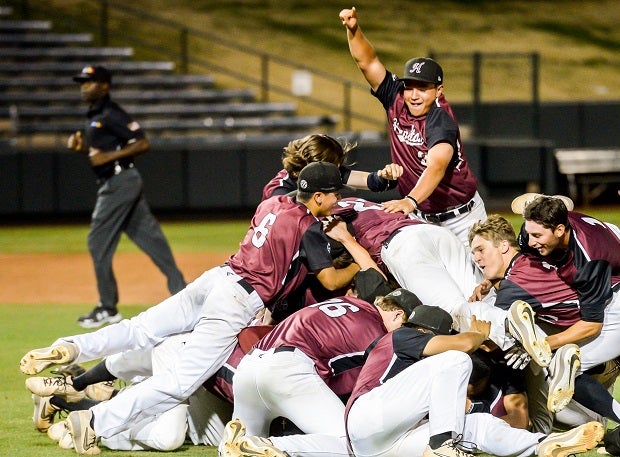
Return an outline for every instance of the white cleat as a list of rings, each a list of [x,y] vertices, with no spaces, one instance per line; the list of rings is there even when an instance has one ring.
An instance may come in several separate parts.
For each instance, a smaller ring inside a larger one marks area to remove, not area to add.
[[[62,343],[56,346],[31,350],[20,360],[20,369],[24,374],[33,375],[39,373],[51,365],[67,363],[74,361],[78,354],[77,347],[71,343]]]
[[[508,312],[507,321],[507,330],[523,347],[535,363],[542,367],[549,366],[552,356],[551,349],[544,333],[535,326],[534,318],[535,314],[528,303],[517,299],[511,306]]]
[[[531,202],[537,198],[546,195],[538,193],[526,193],[519,196],[514,199],[511,204],[511,209],[514,214],[518,214],[523,215],[524,210]],[[573,201],[569,197],[561,195],[554,195],[550,198],[556,198],[562,200],[566,207],[568,211],[572,211],[574,209],[574,205]]]
[[[597,446],[604,434],[604,427],[599,423],[593,421],[579,426],[571,430],[561,433],[553,433],[547,436],[537,447],[536,454],[540,457],[565,457],[570,455],[588,451]]]
[[[238,419],[234,419],[227,423],[224,430],[224,436],[218,447],[218,453],[219,457],[242,457],[242,454],[239,448],[240,441],[245,435],[245,431],[246,429],[243,423]]]
[[[550,412],[557,413],[567,406],[573,397],[575,385],[575,378],[581,366],[580,359],[580,350],[578,346],[574,344],[567,344],[557,349],[551,361],[550,368],[549,392],[547,402],[547,408]]]

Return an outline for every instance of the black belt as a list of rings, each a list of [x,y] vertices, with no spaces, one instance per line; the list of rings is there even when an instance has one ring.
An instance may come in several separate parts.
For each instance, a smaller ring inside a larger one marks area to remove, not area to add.
[[[297,349],[295,347],[287,346],[281,346],[276,348],[275,348],[273,352],[275,353],[284,352],[293,352]]]
[[[416,209],[416,214],[423,219],[430,223],[437,223],[444,222],[448,220],[452,219],[462,214],[469,212],[473,207],[475,203],[473,199],[467,203],[447,211],[439,213],[427,213],[417,210]]]
[[[402,229],[403,228],[399,228],[391,233],[385,240],[382,244],[384,248],[387,248],[389,244],[396,235],[399,234]]]
[[[245,279],[240,277],[236,282],[249,294],[251,294],[256,291],[255,290]],[[222,268],[226,267],[230,268],[227,264],[219,266]]]
[[[134,163],[129,163],[125,165],[123,164],[115,164],[113,168],[110,169],[105,173],[98,175],[97,183],[102,184],[114,176],[120,174],[124,170],[134,168]]]

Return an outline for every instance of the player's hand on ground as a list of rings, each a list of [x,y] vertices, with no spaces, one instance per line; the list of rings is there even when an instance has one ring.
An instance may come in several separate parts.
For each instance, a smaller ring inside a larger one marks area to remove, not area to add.
[[[412,213],[415,209],[415,203],[409,199],[404,198],[399,200],[393,200],[385,202],[383,204],[384,211],[388,213],[394,213],[401,212],[406,215]]]
[[[390,180],[395,180],[402,176],[404,170],[402,166],[394,163],[386,164],[385,167],[377,172],[378,176],[385,179]]]
[[[492,286],[491,280],[485,279],[475,288],[473,293],[469,299],[470,302],[482,300],[491,290]]]
[[[522,346],[517,344],[509,349],[504,356],[505,361],[506,359],[506,364],[514,369],[523,370],[529,363],[531,359],[529,355]]]
[[[482,320],[478,320],[475,315],[472,315],[471,320],[470,330],[469,331],[473,332],[477,332],[482,334],[485,340],[487,340],[489,336],[491,325],[489,321]]]
[[[354,31],[357,27],[358,24],[356,10],[354,6],[350,9],[344,9],[338,14],[342,22],[349,30]]]

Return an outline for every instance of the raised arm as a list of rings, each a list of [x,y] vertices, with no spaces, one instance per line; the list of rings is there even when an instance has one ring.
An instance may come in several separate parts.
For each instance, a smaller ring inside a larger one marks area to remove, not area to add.
[[[344,9],[340,12],[339,16],[347,31],[347,36],[350,52],[358,67],[373,90],[376,90],[385,77],[386,69],[379,59],[372,44],[365,37],[360,27],[355,7],[349,9]]]

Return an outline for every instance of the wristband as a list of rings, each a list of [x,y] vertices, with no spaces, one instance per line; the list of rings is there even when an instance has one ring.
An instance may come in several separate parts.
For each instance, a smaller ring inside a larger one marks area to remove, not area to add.
[[[414,210],[417,210],[419,205],[416,199],[413,197],[409,195],[406,195],[405,197],[413,202],[415,206]]]

